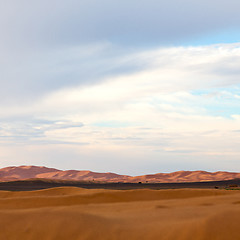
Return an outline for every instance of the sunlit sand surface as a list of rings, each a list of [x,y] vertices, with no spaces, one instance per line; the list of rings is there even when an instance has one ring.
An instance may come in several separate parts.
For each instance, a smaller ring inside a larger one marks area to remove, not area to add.
[[[160,239],[183,240],[187,239],[192,240],[236,240],[240,239],[239,223],[240,223],[240,191],[189,189],[163,190],[151,190],[147,189],[135,190],[122,190],[86,189],[71,187],[62,187],[44,190],[24,192],[18,192],[0,191],[0,239],[12,240],[17,239],[26,240],[30,239],[34,240],[67,239],[96,240],[100,239],[104,240],[125,239],[123,240],[140,239],[152,240]]]

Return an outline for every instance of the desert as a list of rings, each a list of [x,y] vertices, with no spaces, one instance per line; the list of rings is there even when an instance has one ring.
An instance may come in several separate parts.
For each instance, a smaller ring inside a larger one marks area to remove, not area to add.
[[[0,187],[0,240],[240,240],[240,35],[240,0],[170,0],[121,0],[0,0]]]
[[[59,187],[32,191],[0,191],[0,239],[48,240],[57,239],[101,240],[126,239],[132,240],[139,239],[154,240],[152,239],[169,240],[185,240],[189,239],[202,240],[233,240],[240,239],[239,225],[240,217],[240,192],[236,190],[212,189],[163,189],[159,190],[147,189],[114,190],[106,189],[87,189],[75,187]]]
[[[240,233],[238,229],[238,224],[240,220],[240,193],[239,188],[240,184],[239,173],[225,172],[219,172],[213,173],[201,171],[182,171],[171,173],[161,173],[135,177],[110,173],[99,173],[88,171],[69,170],[65,171],[50,168],[34,166],[20,166],[0,169],[0,239],[21,240],[56,240],[66,239],[79,240],[129,240],[142,239],[151,240],[155,239],[164,240],[233,240],[240,239]],[[96,181],[91,180],[94,175]],[[116,182],[117,178],[123,182]]]

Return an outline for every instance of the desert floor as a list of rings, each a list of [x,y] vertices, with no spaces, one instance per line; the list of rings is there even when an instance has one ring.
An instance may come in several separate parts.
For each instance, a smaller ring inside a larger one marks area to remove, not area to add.
[[[157,240],[155,239],[190,240],[232,240],[236,240],[240,239],[240,231],[239,227],[240,219],[240,191],[236,190],[185,189],[165,190],[152,190],[148,189],[128,190],[85,189],[73,187],[62,187],[35,191],[16,192],[4,191],[0,191],[0,240],[12,240],[17,239],[26,240],[31,239],[36,240],[61,239],[68,240],[81,239],[96,240],[100,239],[107,240],[122,239],[127,240],[136,239]]]

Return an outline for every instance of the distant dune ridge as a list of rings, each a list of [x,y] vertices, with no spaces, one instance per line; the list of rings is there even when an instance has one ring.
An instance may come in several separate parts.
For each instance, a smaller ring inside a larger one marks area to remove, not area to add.
[[[138,176],[132,177],[134,176],[122,175],[108,172],[106,173],[101,173],[88,171],[68,170],[59,170],[54,168],[50,168],[37,166],[16,166],[12,167],[8,167],[0,169],[0,181],[8,181],[21,180],[35,178],[53,179],[64,180],[88,181],[109,182],[150,182],[148,183],[156,182],[160,182],[164,183],[171,182],[190,182],[213,181],[219,181],[240,178],[240,173],[220,171],[218,172],[194,171],[180,171],[169,173],[161,173],[153,174]]]

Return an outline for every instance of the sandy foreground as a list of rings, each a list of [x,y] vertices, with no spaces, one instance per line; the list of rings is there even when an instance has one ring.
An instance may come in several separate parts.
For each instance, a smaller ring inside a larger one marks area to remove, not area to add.
[[[240,239],[240,191],[236,190],[229,191],[225,190],[178,189],[172,190],[151,190],[147,189],[135,190],[124,190],[84,189],[72,187],[62,187],[44,190],[24,192],[18,192],[0,191],[0,240],[12,240],[17,239],[26,240],[31,239],[35,240],[66,239],[96,240],[100,239],[107,240],[122,239],[126,240],[137,239],[155,240],[157,239],[186,240],[184,239],[195,240],[236,240]]]

